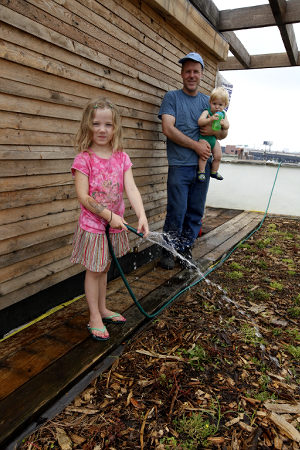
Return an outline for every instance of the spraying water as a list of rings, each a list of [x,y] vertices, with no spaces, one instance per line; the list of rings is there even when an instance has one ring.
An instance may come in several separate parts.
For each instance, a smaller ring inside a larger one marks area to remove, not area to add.
[[[179,259],[184,263],[187,268],[195,269],[199,275],[199,276],[203,276],[203,274],[195,262],[188,259],[181,254],[177,251],[167,242],[165,238],[168,237],[170,238],[167,233],[156,232],[150,231],[149,234],[146,239],[150,241],[152,243],[156,244],[165,249],[172,254],[175,258]]]

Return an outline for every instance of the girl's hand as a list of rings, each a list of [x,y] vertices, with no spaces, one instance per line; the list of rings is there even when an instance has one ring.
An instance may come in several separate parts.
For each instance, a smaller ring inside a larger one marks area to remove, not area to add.
[[[138,222],[138,227],[137,231],[140,233],[143,233],[143,237],[145,238],[147,237],[149,233],[149,229],[148,222],[146,216],[141,216]]]
[[[109,224],[111,228],[118,229],[123,229],[127,231],[127,227],[125,226],[125,222],[126,223],[122,217],[114,213],[112,215],[112,219]]]

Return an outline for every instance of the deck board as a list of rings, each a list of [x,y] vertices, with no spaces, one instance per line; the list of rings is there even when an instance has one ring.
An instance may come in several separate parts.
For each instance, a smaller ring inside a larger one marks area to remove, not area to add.
[[[63,309],[21,331],[0,344],[0,445],[22,429],[23,425],[38,415],[96,363],[109,354],[122,342],[129,338],[132,333],[147,320],[134,304],[126,289],[122,280],[118,279],[109,283],[107,301],[110,308],[125,312],[127,322],[123,325],[108,325],[111,339],[105,342],[92,341],[86,328],[88,315],[85,298],[80,298]],[[262,218],[261,214],[234,210],[210,209],[206,214],[203,227],[204,235],[196,241],[193,256],[198,261],[203,270],[216,261],[258,225]],[[156,261],[152,261],[127,276],[130,286],[143,307],[149,314],[161,307],[166,301],[195,279],[195,274],[188,271],[183,272],[179,265],[172,270],[167,271],[159,267]],[[13,407],[17,404],[18,408]]]

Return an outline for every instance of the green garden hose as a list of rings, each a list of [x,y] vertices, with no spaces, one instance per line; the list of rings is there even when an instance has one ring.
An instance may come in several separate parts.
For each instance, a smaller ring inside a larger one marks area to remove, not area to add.
[[[112,257],[117,267],[125,285],[134,302],[142,314],[146,317],[150,319],[154,318],[159,314],[176,299],[185,292],[202,281],[212,272],[227,260],[236,249],[240,245],[246,241],[256,232],[260,229],[267,215],[269,207],[273,193],[277,179],[279,170],[282,163],[280,162],[278,165],[275,177],[269,198],[266,210],[262,219],[258,226],[235,246],[234,245],[233,249],[211,268],[199,279],[194,282],[181,290],[165,303],[159,310],[152,314],[149,314],[145,311],[136,298],[126,278],[124,273],[114,252],[109,235],[109,225],[107,226],[106,231],[108,242],[109,249]],[[136,229],[127,224],[125,224],[128,229],[137,235],[143,238],[143,234],[136,231]]]

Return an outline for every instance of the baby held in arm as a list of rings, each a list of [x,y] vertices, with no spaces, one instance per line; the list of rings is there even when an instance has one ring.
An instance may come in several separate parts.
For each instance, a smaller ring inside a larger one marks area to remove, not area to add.
[[[229,98],[227,90],[220,87],[213,90],[210,96],[209,102],[210,106],[208,110],[203,111],[198,120],[198,124],[200,128],[207,125],[211,125],[213,131],[228,130],[229,124],[225,110],[229,103]],[[210,175],[211,178],[214,178],[220,181],[223,180],[222,175],[218,172],[221,160],[222,153],[220,144],[214,135],[200,135],[199,140],[206,140],[210,145],[213,158]],[[205,183],[206,178],[205,169],[207,161],[199,156],[198,167],[199,165],[198,174],[198,180]]]

